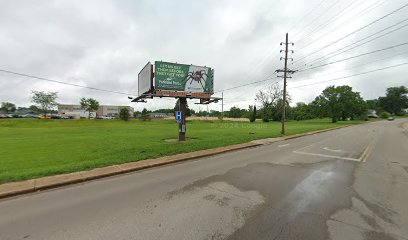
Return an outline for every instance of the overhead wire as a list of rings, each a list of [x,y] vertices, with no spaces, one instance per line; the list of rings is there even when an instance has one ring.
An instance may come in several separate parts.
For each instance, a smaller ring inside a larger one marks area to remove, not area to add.
[[[355,45],[355,44],[370,38],[378,34],[379,33],[383,32],[388,29],[398,25],[404,22],[408,21],[408,18],[402,21],[398,22],[398,23],[383,29],[375,33],[361,39],[346,46],[327,54],[325,54],[325,56],[317,58],[314,60],[305,64],[306,65],[310,65],[317,62],[317,63],[320,62],[328,60],[341,54],[347,52],[356,48],[364,45],[371,42],[388,35],[404,28],[408,26],[408,24],[406,24],[395,29],[389,31],[374,38],[352,47],[351,46]]]
[[[397,48],[403,46],[408,45],[408,42],[404,42],[404,43],[399,44],[376,50],[368,52],[354,56],[338,60],[324,64],[312,67],[296,70],[296,72],[302,72],[318,68],[325,66],[331,65],[336,63],[345,61],[356,58],[372,54],[388,50]]]
[[[386,2],[386,0],[380,0],[376,2],[368,6],[368,7],[361,11],[359,11],[355,14],[348,18],[344,21],[338,24],[327,31],[315,37],[321,39],[325,37],[325,36],[329,36],[331,32],[336,31],[342,27],[346,26],[350,21],[355,20],[369,13]],[[305,38],[300,39],[296,40],[297,43],[301,43],[313,37],[315,32],[312,32]],[[324,25],[317,28],[316,29],[321,31],[321,30],[325,28],[336,20],[338,19],[336,18],[331,21],[328,21],[324,23]],[[302,48],[306,48],[316,42],[314,41],[310,41],[305,44],[299,44]],[[355,7],[356,8],[358,9],[359,5],[360,7],[362,3],[365,3],[365,1]],[[341,14],[339,17],[342,16]]]
[[[386,67],[376,69],[368,71],[350,75],[336,78],[331,79],[323,81],[307,84],[291,87],[287,88],[290,89],[294,89],[309,86],[325,83],[333,81],[340,80],[352,77],[364,75],[371,73],[377,72],[393,68],[395,68],[403,66],[408,65],[408,61],[404,63],[398,64]]]
[[[365,0],[359,2],[359,0],[355,1],[351,1],[354,3],[348,4],[347,3],[347,7],[343,8],[342,10],[332,17],[325,21],[309,32],[306,33],[308,36],[304,38],[299,38],[295,40],[297,43],[302,42],[312,37],[315,32],[322,29],[326,26],[333,22],[338,18],[344,14],[347,10],[351,8],[357,3],[360,3],[354,8],[356,8],[365,3]]]
[[[361,31],[384,19],[398,12],[407,7],[408,7],[408,3],[388,13],[361,27],[355,30],[336,40],[322,47],[317,50],[307,54],[307,55],[303,57],[298,59],[299,60],[294,61],[294,63],[298,62],[301,60],[311,56],[343,40],[355,34],[356,33]]]
[[[4,69],[0,69],[0,72],[4,72],[5,73],[29,78],[34,79],[51,82],[60,84],[72,86],[82,88],[99,91],[124,95],[131,96],[136,94],[129,93],[104,89],[93,87],[83,85],[56,80],[42,77],[35,76],[30,74],[22,73],[17,72]]]

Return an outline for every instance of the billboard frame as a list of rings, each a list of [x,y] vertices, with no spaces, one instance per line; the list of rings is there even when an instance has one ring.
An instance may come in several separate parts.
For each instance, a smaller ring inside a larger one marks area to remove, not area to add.
[[[205,92],[205,88],[203,85],[203,92],[191,92],[185,91],[167,90],[155,89],[154,83],[156,79],[154,70],[155,66],[149,62],[148,62],[139,74],[145,69],[147,65],[151,64],[151,81],[150,90],[146,92],[141,94],[139,92],[139,96],[135,98],[129,97],[128,98],[133,100],[130,102],[142,102],[147,103],[146,99],[161,98],[174,98],[179,100],[180,111],[182,112],[182,116],[180,121],[178,121],[179,133],[178,139],[180,143],[181,142],[186,141],[186,121],[187,103],[187,99],[197,99],[200,101],[194,104],[205,104],[216,103],[223,99],[218,97],[211,97],[214,93],[214,69],[205,66],[203,67],[198,66],[194,65],[180,64],[179,65],[189,66],[193,66],[201,68],[208,68],[208,71],[212,71],[211,82],[211,92]],[[198,72],[195,77],[202,77],[201,70],[199,74]],[[187,77],[191,77],[189,72]],[[138,79],[138,86],[140,84]]]
[[[153,82],[154,76],[153,68],[154,70],[153,64],[149,61],[142,69],[138,74],[138,95],[140,96],[147,93],[151,92],[154,88]],[[150,65],[150,83],[149,81],[150,85],[149,90],[148,90],[144,92],[140,92],[141,87],[140,86],[140,77],[141,73]]]

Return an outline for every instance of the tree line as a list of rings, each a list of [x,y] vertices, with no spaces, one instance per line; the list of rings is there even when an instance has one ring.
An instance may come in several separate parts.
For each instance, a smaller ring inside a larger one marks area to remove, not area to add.
[[[386,90],[386,94],[377,99],[364,101],[359,92],[353,91],[352,87],[345,85],[343,86],[329,86],[318,96],[311,103],[298,102],[294,106],[290,106],[291,101],[291,96],[287,92],[286,111],[286,119],[291,120],[305,120],[330,117],[333,122],[357,119],[367,119],[369,109],[376,111],[379,115],[383,113],[395,115],[404,115],[408,106],[408,90],[405,86],[391,87]],[[259,109],[251,105],[246,109],[241,109],[237,107],[233,107],[228,111],[224,113],[224,116],[234,118],[249,118],[251,122],[261,118],[264,122],[273,121],[281,121],[282,117],[283,97],[283,92],[279,86],[275,85],[259,91],[256,96],[256,100],[262,105]]]
[[[17,108],[14,103],[6,102],[1,102],[0,112],[9,113],[13,113],[20,109],[29,110],[33,113],[40,114],[46,117],[48,113],[49,114],[58,113],[53,109],[59,104],[57,103],[58,93],[56,92],[32,91],[31,102],[35,104],[27,108]],[[92,118],[91,117],[91,112],[98,111],[100,104],[96,99],[82,97],[79,103],[81,107],[84,111],[88,112],[88,119]],[[126,108],[122,108],[119,113],[119,118],[126,121],[129,120],[130,116],[129,110]]]

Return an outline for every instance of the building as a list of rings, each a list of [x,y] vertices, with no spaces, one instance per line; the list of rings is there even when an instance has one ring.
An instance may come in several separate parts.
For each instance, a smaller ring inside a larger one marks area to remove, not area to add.
[[[97,111],[95,112],[91,112],[91,117],[100,116],[106,116],[113,117],[118,116],[121,109],[126,108],[129,110],[130,116],[133,116],[134,110],[132,107],[128,106],[120,106],[104,105],[100,105]],[[88,117],[88,112],[87,112],[83,109],[82,109],[80,105],[60,104],[58,106],[58,114],[62,115],[73,116],[77,118],[84,117]]]
[[[368,109],[368,112],[367,117],[370,118],[378,118],[377,112],[376,111],[372,109]]]

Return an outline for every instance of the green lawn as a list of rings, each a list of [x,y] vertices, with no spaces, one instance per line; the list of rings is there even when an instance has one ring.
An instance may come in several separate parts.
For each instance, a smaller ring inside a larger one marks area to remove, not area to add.
[[[174,142],[166,142],[162,139],[176,138],[178,129],[175,121],[163,120],[158,120],[147,122],[136,120],[125,122],[117,120],[51,120],[29,119],[0,119],[0,183],[29,179],[45,176],[82,170],[157,157],[246,142],[256,139],[280,136],[280,122],[266,123],[248,123],[191,121],[187,123],[187,135],[192,141],[182,143]],[[355,124],[362,123],[357,121],[332,124],[328,119],[293,122],[287,122],[287,135],[322,129],[349,124]]]

